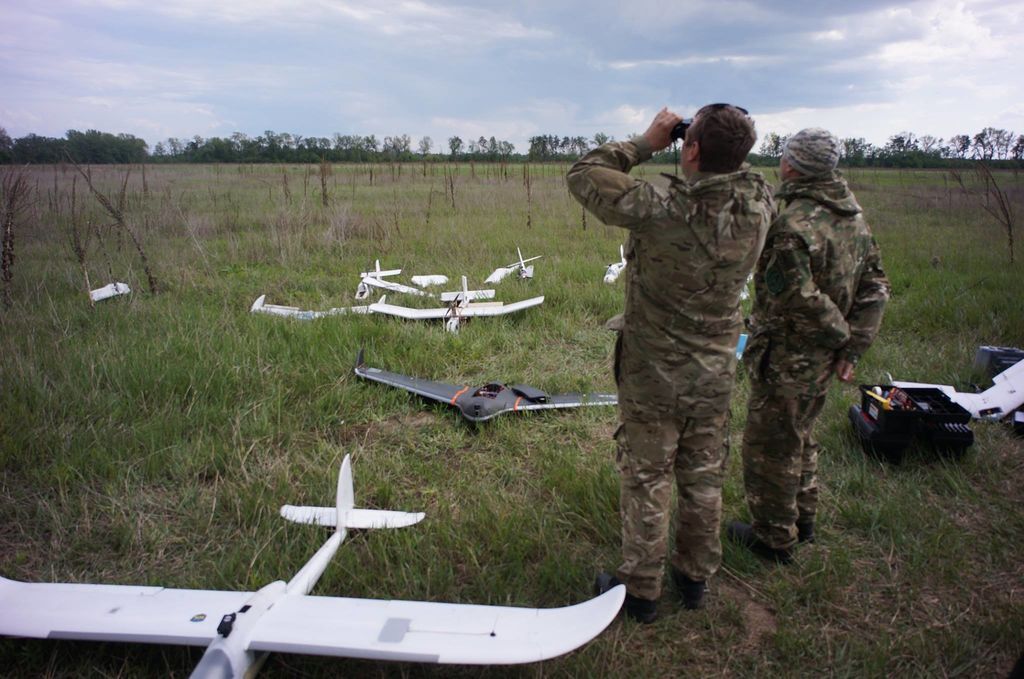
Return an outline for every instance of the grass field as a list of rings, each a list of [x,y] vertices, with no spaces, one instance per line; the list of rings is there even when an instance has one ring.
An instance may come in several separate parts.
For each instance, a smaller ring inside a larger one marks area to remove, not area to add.
[[[340,459],[353,455],[358,505],[427,513],[416,528],[355,534],[342,548],[313,593],[549,607],[586,600],[596,571],[617,565],[619,526],[611,407],[501,418],[479,427],[397,390],[356,380],[350,369],[360,346],[373,366],[449,382],[519,381],[551,391],[611,391],[612,336],[602,324],[622,308],[622,283],[603,285],[604,267],[617,259],[623,233],[583,214],[566,192],[563,166],[531,166],[528,185],[522,166],[334,166],[324,207],[318,166],[207,166],[133,167],[124,194],[125,221],[139,235],[160,290],[152,295],[133,247],[69,167],[31,168],[28,172],[32,204],[17,226],[11,309],[0,311],[0,575],[15,579],[243,590],[290,577],[322,543],[325,533],[278,519],[280,504],[329,504]],[[865,457],[845,420],[857,389],[836,383],[817,430],[824,445],[819,539],[787,567],[770,566],[728,544],[705,612],[684,612],[666,589],[659,622],[646,628],[619,620],[582,650],[542,664],[507,668],[438,667],[273,655],[263,676],[1004,676],[1024,647],[1024,443],[1001,423],[975,423],[976,445],[958,462],[915,448],[899,467]],[[1005,232],[939,173],[864,170],[849,175],[879,242],[894,292],[880,337],[858,368],[859,381],[877,383],[894,378],[969,386],[974,352],[982,344],[1024,346],[1024,250],[1010,266]],[[497,287],[505,302],[545,294],[545,305],[513,316],[473,321],[454,337],[440,325],[373,316],[341,316],[302,322],[247,313],[254,298],[314,309],[351,305],[359,272],[374,262],[411,274],[467,275],[475,288],[494,267],[513,261],[517,244],[526,256],[541,254],[533,281],[508,280]],[[121,644],[0,640],[0,672],[6,676],[187,676],[202,650]],[[733,453],[725,492],[726,519],[746,517],[738,452],[748,387],[741,374],[733,401]],[[89,306],[83,272],[69,245],[72,221],[88,236],[86,268],[92,287],[125,280],[134,293]],[[127,167],[93,167],[93,182],[115,202]],[[1024,211],[1024,178],[1000,174],[1019,215]],[[638,169],[650,179],[666,167]]]

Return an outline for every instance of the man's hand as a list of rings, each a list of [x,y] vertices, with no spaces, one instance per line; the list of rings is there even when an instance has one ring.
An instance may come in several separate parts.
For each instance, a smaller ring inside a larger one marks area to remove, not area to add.
[[[843,382],[851,382],[853,379],[855,371],[855,365],[849,361],[844,359],[840,359],[835,363],[834,370],[839,380]]]
[[[651,147],[653,152],[657,152],[668,147],[672,143],[671,132],[673,127],[683,119],[676,114],[668,111],[666,106],[657,114],[647,130],[643,135]]]

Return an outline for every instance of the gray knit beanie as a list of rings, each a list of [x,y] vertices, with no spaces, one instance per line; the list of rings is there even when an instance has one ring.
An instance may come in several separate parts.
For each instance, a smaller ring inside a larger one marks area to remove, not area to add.
[[[790,166],[799,173],[809,176],[827,174],[836,168],[839,159],[840,145],[838,138],[828,131],[822,128],[806,128],[790,137],[785,146],[783,157]]]

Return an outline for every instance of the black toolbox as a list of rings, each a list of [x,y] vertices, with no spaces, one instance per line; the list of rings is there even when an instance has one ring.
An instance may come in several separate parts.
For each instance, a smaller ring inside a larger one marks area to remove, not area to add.
[[[904,431],[896,432],[889,430],[883,430],[875,419],[869,416],[859,405],[854,404],[849,407],[848,417],[865,451],[895,463],[901,461],[905,450],[910,444],[913,438],[913,431]]]
[[[986,345],[978,348],[971,371],[977,376],[991,379],[1020,362],[1024,359],[1024,350],[1013,347],[999,347]]]
[[[939,389],[926,387],[895,388],[891,385],[860,385],[861,404],[851,406],[848,414],[852,425],[866,451],[875,453],[892,462],[900,461],[905,450],[915,437],[940,452],[961,455],[973,442],[974,436],[968,425],[972,415]]]

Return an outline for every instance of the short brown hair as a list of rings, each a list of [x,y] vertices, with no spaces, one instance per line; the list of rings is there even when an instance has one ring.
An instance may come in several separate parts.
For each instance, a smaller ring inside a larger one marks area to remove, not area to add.
[[[745,112],[733,106],[710,105],[701,108],[694,116],[694,122],[688,128],[684,144],[688,146],[695,142],[700,144],[700,171],[719,173],[727,173],[739,170],[757,139],[753,121]]]

